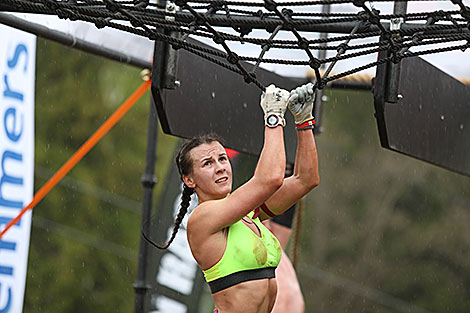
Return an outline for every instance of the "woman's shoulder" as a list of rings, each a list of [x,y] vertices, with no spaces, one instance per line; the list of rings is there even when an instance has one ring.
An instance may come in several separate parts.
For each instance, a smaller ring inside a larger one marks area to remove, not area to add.
[[[189,216],[188,223],[189,224],[190,223],[194,224],[194,223],[199,221],[200,220],[206,220],[204,219],[209,218],[214,214],[214,210],[222,205],[222,200],[209,200],[204,202],[197,205]]]
[[[217,210],[213,209],[217,203],[218,200],[211,201],[207,201],[198,205],[189,216],[187,226],[188,241],[192,247],[198,247],[205,246],[209,241],[213,244],[224,238],[219,235],[215,237],[213,236],[219,233],[223,228],[220,224],[219,219],[216,215]]]
[[[223,199],[219,199],[221,200],[208,200],[198,204],[194,209],[192,213],[191,214],[197,213],[195,214],[201,214],[201,213],[218,206],[223,205]]]

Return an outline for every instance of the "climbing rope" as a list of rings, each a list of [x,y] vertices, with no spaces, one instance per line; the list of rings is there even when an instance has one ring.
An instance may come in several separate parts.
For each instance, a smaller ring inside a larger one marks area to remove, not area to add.
[[[109,27],[149,38],[166,42],[174,49],[183,49],[242,76],[247,83],[253,83],[263,91],[264,87],[256,77],[257,69],[263,64],[279,64],[297,66],[308,66],[315,74],[316,88],[324,88],[329,82],[387,62],[398,63],[405,58],[456,50],[465,51],[470,45],[470,8],[461,0],[434,0],[448,5],[453,9],[402,14],[383,14],[374,7],[378,3],[394,2],[389,0],[370,1],[360,0],[327,0],[276,2],[272,0],[257,1],[191,0],[176,0],[165,5],[153,4],[146,0],[123,1],[117,0],[61,0],[2,0],[0,11],[5,11],[48,14],[73,21],[80,20],[95,24],[97,28]],[[339,73],[330,74],[337,63],[368,55],[374,55],[383,51],[389,52],[385,58]],[[272,50],[290,50],[299,52],[304,55],[304,59],[292,59],[292,54],[282,53],[286,58],[270,58]],[[311,10],[320,5],[337,6],[346,12],[318,13]],[[212,48],[187,40],[189,36],[208,39],[221,49]],[[316,50],[336,51],[336,55],[323,58],[317,57]],[[257,56],[242,55],[254,47],[260,51]],[[331,34],[326,38],[317,38],[320,32]],[[320,68],[327,65],[329,69],[321,72]],[[247,67],[243,60],[255,65]],[[407,3],[426,0],[411,0]]]

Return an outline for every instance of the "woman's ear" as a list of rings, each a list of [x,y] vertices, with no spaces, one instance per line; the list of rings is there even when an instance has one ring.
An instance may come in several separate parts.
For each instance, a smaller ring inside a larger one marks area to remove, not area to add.
[[[182,177],[183,181],[186,185],[187,187],[195,189],[196,185],[194,181],[191,176],[187,175],[189,176],[184,176]]]

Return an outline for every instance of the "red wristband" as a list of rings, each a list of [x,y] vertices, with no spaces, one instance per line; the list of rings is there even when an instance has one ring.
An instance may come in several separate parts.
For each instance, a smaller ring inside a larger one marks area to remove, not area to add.
[[[313,129],[315,124],[315,120],[314,118],[300,124],[296,124],[296,128],[297,130],[302,129]]]

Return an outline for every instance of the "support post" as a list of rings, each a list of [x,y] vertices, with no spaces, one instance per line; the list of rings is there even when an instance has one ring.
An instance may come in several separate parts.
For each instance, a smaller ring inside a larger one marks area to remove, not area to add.
[[[318,89],[316,92],[316,96],[313,111],[313,115],[316,120],[316,124],[314,130],[314,134],[318,134],[322,132],[321,123],[322,110],[323,102],[323,93],[324,89]],[[331,9],[331,4],[324,4],[322,7],[322,13],[330,14]],[[326,50],[319,50],[318,55],[318,59],[325,59],[326,55]],[[324,39],[328,37],[328,33],[323,31],[320,35],[320,39]],[[323,69],[325,68],[325,64],[322,64],[320,68]],[[326,45],[326,43],[322,45]]]
[[[157,181],[154,175],[156,159],[157,136],[158,130],[158,120],[155,113],[153,100],[151,100],[150,105],[146,160],[146,168],[141,180],[143,187],[142,218],[141,221],[142,229],[146,234],[149,233],[148,228],[150,224],[148,221],[150,220],[152,207],[153,189]],[[146,281],[147,273],[147,265],[149,245],[141,236],[138,262],[137,279],[133,286],[135,291],[135,313],[142,313],[146,312],[147,295],[151,285]]]
[[[389,63],[388,66],[387,84],[386,93],[385,97],[387,102],[393,103],[397,103],[399,99],[398,91],[401,66],[401,63]],[[396,1],[394,4],[394,14],[406,14],[407,8],[407,1]],[[400,18],[396,18],[391,20],[390,26],[391,28],[396,27],[400,28],[403,22]]]
[[[141,181],[144,189],[142,217],[142,230],[148,235],[149,229],[152,205],[153,188],[156,183],[156,179],[154,174],[156,159],[156,151],[158,126],[157,111],[158,107],[155,102],[163,102],[162,88],[175,88],[175,81],[177,57],[175,52],[171,53],[170,48],[168,43],[156,40],[154,52],[154,64],[152,74],[152,85],[156,87],[152,97],[149,115],[149,127],[146,162],[146,169]],[[135,293],[135,313],[144,313],[148,311],[148,292],[151,286],[146,280],[148,266],[149,244],[141,237],[139,257],[137,280],[134,285]],[[167,6],[167,0],[159,0],[157,4]],[[172,7],[166,9],[175,10],[174,4]],[[164,129],[168,125],[162,125]]]

